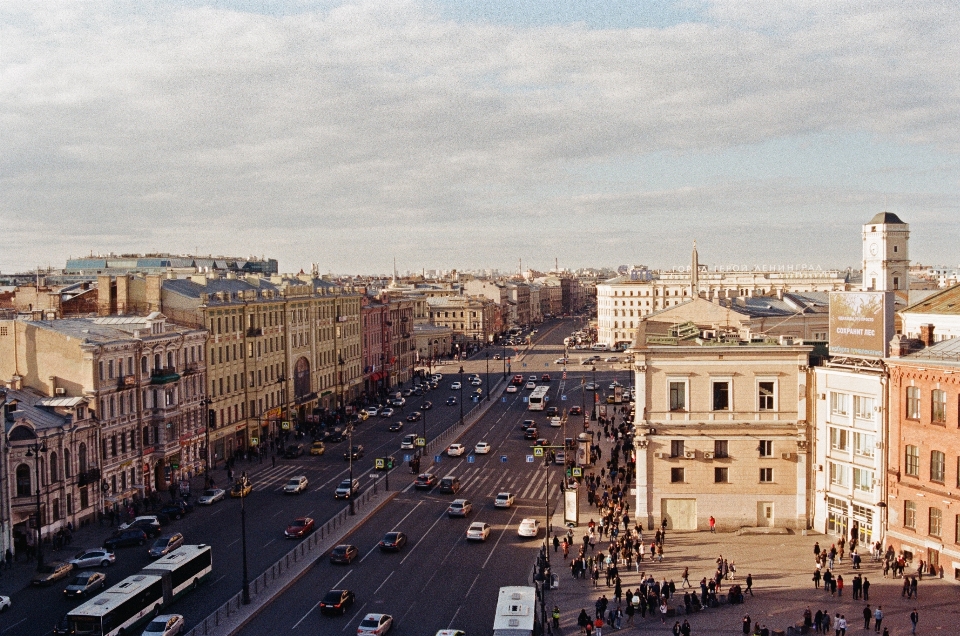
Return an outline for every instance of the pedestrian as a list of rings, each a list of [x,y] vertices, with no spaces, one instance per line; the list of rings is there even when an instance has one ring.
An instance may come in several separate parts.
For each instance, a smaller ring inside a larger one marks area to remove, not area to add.
[[[559,608],[556,604],[552,612],[552,623],[554,629],[559,629],[560,625],[560,621],[561,613]]]
[[[842,575],[838,575],[836,579],[837,591],[837,596],[842,598],[843,586],[844,588],[844,583]]]
[[[659,609],[660,614],[662,623],[665,624],[665,619],[668,611],[668,607],[665,598],[661,602]]]
[[[911,634],[916,634],[916,630],[919,619],[919,616],[917,608],[914,608],[909,617],[911,622],[912,628]]]
[[[746,587],[744,593],[749,592],[751,596],[754,596],[752,589],[753,581],[752,574],[748,573],[746,580]]]
[[[693,587],[689,580],[689,568],[686,566],[682,574],[682,588]]]
[[[709,520],[709,525],[710,531],[711,533],[715,533],[716,521],[714,517],[710,515]]]
[[[868,603],[864,608],[862,613],[864,620],[864,629],[869,631],[870,626],[870,622],[873,615],[872,611]]]
[[[836,624],[836,632],[838,636],[846,636],[847,622],[844,615],[840,615],[840,617]]]
[[[560,546],[560,542],[559,538],[556,534],[553,539],[553,544],[555,553],[559,550]]]
[[[272,455],[271,457],[272,461],[272,467],[274,467],[275,469],[276,463],[276,455]],[[262,462],[262,454],[261,456],[261,464]]]
[[[916,576],[911,578],[910,587],[910,595],[907,597],[912,596],[915,600],[918,596],[918,580]]]
[[[819,566],[814,571],[812,579],[815,584],[815,589],[819,589],[821,580],[821,572]]]
[[[882,607],[878,606],[874,612],[875,628],[875,632],[879,633],[881,625],[883,618]],[[886,632],[886,627],[883,631]]]
[[[8,547],[5,553],[5,557],[6,565],[7,569],[12,569],[14,560],[14,556],[10,548]]]
[[[749,615],[745,615],[742,620],[742,634],[747,635],[750,633],[752,620]]]
[[[681,629],[680,622],[676,620],[675,624],[672,629],[672,636],[681,636]]]
[[[688,621],[684,619],[681,629],[681,636],[691,636],[692,629]]]
[[[604,621],[601,615],[593,621],[594,631],[595,636],[602,636],[602,629],[604,625]]]
[[[870,583],[866,577],[864,577],[862,587],[862,596],[864,601],[869,601],[869,591]]]

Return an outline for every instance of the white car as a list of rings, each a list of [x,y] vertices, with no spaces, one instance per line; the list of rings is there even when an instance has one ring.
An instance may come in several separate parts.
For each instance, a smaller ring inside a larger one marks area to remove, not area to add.
[[[562,424],[561,419],[558,415],[553,417],[549,418],[549,425],[552,427],[560,427]]]
[[[555,360],[554,363],[557,364],[561,365],[566,364],[570,362],[570,360],[571,359],[562,357]]]
[[[438,382],[443,379],[443,375],[440,373],[434,373],[431,377],[432,380]]]
[[[473,386],[477,387],[482,385],[483,383],[481,379],[480,378],[476,378],[476,379],[471,380],[470,384]]]
[[[3,612],[7,610],[11,607],[11,601],[10,597],[6,596],[0,596],[0,612]]]
[[[435,636],[466,636],[466,632],[462,630],[454,629],[442,629],[436,632]]]
[[[451,390],[460,390],[462,387],[461,383],[458,380],[457,382],[453,382],[451,385]]]
[[[177,614],[156,616],[147,626],[143,632],[143,636],[174,636],[182,632],[184,625],[184,616]]]
[[[515,384],[511,384],[506,387],[506,392],[509,393],[514,393],[518,392],[518,388]]]
[[[518,528],[518,535],[522,537],[536,537],[539,532],[540,524],[538,519],[528,518],[522,520]]]
[[[388,407],[380,411],[380,418],[389,418],[394,416],[395,412],[393,408]]]
[[[491,529],[489,524],[481,522],[473,522],[466,531],[466,537],[468,540],[485,541],[489,536]]]
[[[357,631],[358,636],[363,636],[367,635],[380,636],[387,633],[392,628],[392,616],[386,614],[368,613],[362,620],[359,625]]]
[[[299,494],[307,490],[308,482],[307,476],[301,475],[291,477],[285,485],[283,489],[284,493],[289,494]]]
[[[610,356],[606,358],[603,360],[606,362],[616,362],[620,359],[616,356]]]
[[[535,381],[528,381],[525,386],[525,389],[530,390],[536,389],[537,386]]]
[[[226,491],[222,489],[210,489],[204,490],[198,499],[197,503],[201,505],[211,505],[216,502],[224,499],[226,495]]]
[[[376,406],[367,406],[364,410],[369,417],[376,417],[379,412],[379,408]]]
[[[446,454],[451,457],[462,456],[466,452],[466,448],[463,444],[455,443],[448,446],[446,450]]]
[[[509,508],[514,504],[515,500],[515,495],[509,492],[501,492],[496,495],[494,503],[495,508]]]
[[[402,449],[411,449],[411,450],[415,448],[416,434],[411,433],[404,436],[401,442],[400,447]]]
[[[475,445],[474,452],[476,454],[486,454],[490,452],[492,448],[490,444],[486,442],[480,442]]]
[[[119,530],[125,530],[127,529],[136,523],[141,522],[147,522],[151,524],[155,524],[159,526],[160,524],[158,517],[154,515],[146,515],[144,516],[139,516],[132,520],[123,524],[119,525]]]

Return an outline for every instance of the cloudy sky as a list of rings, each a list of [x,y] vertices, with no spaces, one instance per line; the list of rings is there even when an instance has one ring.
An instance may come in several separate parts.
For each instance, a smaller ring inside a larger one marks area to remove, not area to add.
[[[860,258],[859,227],[880,210],[891,210],[911,224],[913,260],[931,264],[960,264],[960,5],[952,0],[543,0],[209,1],[7,1],[0,4],[0,273],[63,265],[68,256],[155,251],[278,258],[284,272],[318,263],[322,272],[371,273],[428,268],[540,268],[646,264],[663,267],[685,264],[695,238],[703,261],[715,264],[818,264],[824,267],[856,265]]]

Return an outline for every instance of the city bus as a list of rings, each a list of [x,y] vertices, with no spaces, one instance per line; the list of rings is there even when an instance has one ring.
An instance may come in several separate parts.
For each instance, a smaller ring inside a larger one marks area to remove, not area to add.
[[[540,411],[544,410],[549,399],[548,394],[550,386],[540,386],[535,388],[528,398],[528,410],[535,411]]]
[[[145,568],[140,572],[125,579],[69,612],[67,620],[73,633],[79,636],[116,636],[134,631],[141,625],[160,613],[163,608],[187,591],[191,590],[209,577],[212,572],[212,551],[209,545],[184,545]]]
[[[537,623],[536,588],[527,586],[506,586],[499,589],[498,599],[493,629],[493,636],[534,636]]]

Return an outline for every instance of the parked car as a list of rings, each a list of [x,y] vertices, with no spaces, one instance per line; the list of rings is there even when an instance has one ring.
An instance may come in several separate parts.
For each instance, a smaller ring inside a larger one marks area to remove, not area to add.
[[[179,520],[194,508],[193,506],[183,501],[177,501],[175,502],[171,502],[161,508],[160,513],[170,519]]]
[[[494,506],[498,508],[507,508],[512,507],[515,501],[515,495],[509,492],[501,492],[496,495],[494,502]]]
[[[436,474],[428,472],[426,473],[422,473],[418,475],[414,483],[415,489],[422,490],[430,490],[436,485],[437,479]]]
[[[181,633],[184,627],[184,616],[177,614],[156,616],[147,626],[143,632],[143,636],[174,636]]]
[[[407,537],[404,532],[393,531],[387,533],[382,540],[378,544],[381,551],[398,551],[406,545],[407,541]]]
[[[114,533],[104,541],[103,547],[108,550],[112,551],[119,547],[140,546],[145,545],[148,538],[144,530],[137,528],[129,528],[125,530],[119,530]]]
[[[290,444],[286,449],[284,453],[284,457],[288,459],[294,459],[299,457],[303,455],[304,450],[302,444]]]
[[[158,558],[168,554],[183,544],[184,538],[181,533],[174,533],[174,534],[163,536],[157,539],[148,551],[149,556],[153,558]]]
[[[210,489],[204,490],[199,498],[198,497],[197,503],[201,505],[211,505],[216,502],[223,500],[225,498],[226,492],[222,489],[216,488],[214,489]]]
[[[70,561],[76,569],[91,567],[108,567],[115,562],[115,554],[108,550],[100,548],[93,548],[84,550],[77,553]]]
[[[62,561],[51,561],[45,563],[39,567],[31,580],[31,584],[40,586],[50,585],[57,581],[68,577],[74,569],[74,564]]]
[[[118,530],[124,530],[142,522],[149,521],[152,525],[160,526],[160,521],[156,515],[144,515],[135,517],[133,520],[119,525]]]
[[[359,491],[359,480],[355,479],[352,481],[348,478],[341,481],[335,492],[335,499],[348,499],[356,495]]]
[[[320,603],[320,610],[321,614],[337,614],[342,615],[352,606],[355,601],[355,593],[349,590],[341,589],[331,590],[323,597]]]
[[[363,457],[364,453],[364,447],[361,445],[354,445],[346,452],[344,452],[343,456],[344,460],[358,460]]]
[[[314,531],[315,527],[315,522],[313,518],[309,517],[301,517],[294,520],[285,530],[284,534],[286,538],[291,538],[295,539],[302,538]]]
[[[387,633],[391,629],[393,620],[392,616],[386,614],[368,613],[360,622],[357,632],[358,636],[381,636]]]
[[[447,510],[448,517],[466,517],[472,510],[472,503],[465,499],[455,499],[450,505]]]
[[[359,552],[357,547],[349,544],[342,544],[333,548],[330,554],[329,559],[331,563],[349,564],[358,556]]]
[[[311,445],[309,453],[310,455],[315,456],[323,455],[325,452],[325,445],[323,441],[314,441]]]
[[[285,494],[301,494],[308,488],[308,480],[306,476],[302,475],[290,477],[283,489]]]

